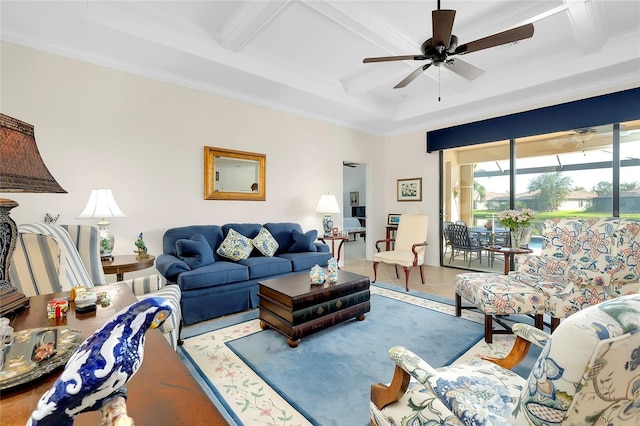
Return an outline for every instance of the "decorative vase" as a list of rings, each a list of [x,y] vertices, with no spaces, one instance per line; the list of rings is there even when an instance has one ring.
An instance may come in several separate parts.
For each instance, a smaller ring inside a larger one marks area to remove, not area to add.
[[[528,246],[531,238],[531,227],[517,227],[511,231],[511,244],[512,248],[516,248],[517,249]]]
[[[515,227],[517,228],[511,230],[511,247],[516,249],[519,248],[520,244],[520,232],[519,228]]]

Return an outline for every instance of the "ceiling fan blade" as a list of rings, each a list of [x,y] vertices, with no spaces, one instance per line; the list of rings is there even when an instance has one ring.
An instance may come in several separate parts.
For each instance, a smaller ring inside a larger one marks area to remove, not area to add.
[[[464,78],[468,80],[472,80],[484,74],[484,71],[466,62],[456,58],[448,60],[443,64],[446,68],[454,72]]]
[[[497,46],[514,42],[532,37],[534,32],[534,28],[533,24],[527,24],[522,26],[496,34],[461,45],[456,48],[454,54],[464,54],[473,52]]]
[[[447,49],[450,44],[455,15],[456,14],[455,10],[434,10],[432,13],[432,45],[435,47],[441,44]]]
[[[406,77],[393,88],[395,89],[402,88],[406,86],[410,83],[416,78],[424,71],[432,65],[431,63],[427,64],[419,67]]]
[[[406,55],[404,56],[397,56],[381,57],[377,57],[367,58],[363,59],[363,63],[381,62],[390,61],[414,60],[425,60],[427,57],[420,55]]]

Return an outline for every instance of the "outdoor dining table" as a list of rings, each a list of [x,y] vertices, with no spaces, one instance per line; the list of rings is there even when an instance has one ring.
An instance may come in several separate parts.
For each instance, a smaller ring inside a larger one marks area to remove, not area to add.
[[[480,245],[485,245],[506,244],[508,241],[508,237],[509,229],[505,228],[497,228],[493,230],[485,228],[469,228],[470,237],[473,239],[475,236]],[[494,242],[491,241],[492,233],[494,236]]]

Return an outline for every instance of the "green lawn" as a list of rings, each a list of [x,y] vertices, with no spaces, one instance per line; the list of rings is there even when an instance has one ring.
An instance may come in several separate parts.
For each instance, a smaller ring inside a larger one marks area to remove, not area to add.
[[[534,229],[534,234],[540,234],[541,225],[546,219],[567,218],[578,218],[609,217],[613,216],[609,213],[579,211],[565,211],[543,212],[535,212],[532,222],[532,226]],[[497,216],[501,212],[497,211],[478,210],[474,212],[474,218],[480,225],[486,221],[490,222],[493,215],[497,227],[499,222]],[[623,214],[622,217],[627,218],[640,219],[640,214]]]

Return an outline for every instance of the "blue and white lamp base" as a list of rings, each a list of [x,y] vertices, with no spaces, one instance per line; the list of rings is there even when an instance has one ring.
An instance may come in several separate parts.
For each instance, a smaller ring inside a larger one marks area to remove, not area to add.
[[[100,244],[100,250],[101,260],[113,260],[112,252],[114,247],[115,240],[109,229],[109,222],[104,221],[104,219],[98,223],[99,228]]]
[[[324,236],[330,236],[333,225],[333,220],[331,215],[329,214],[325,214],[322,224],[323,224]]]

